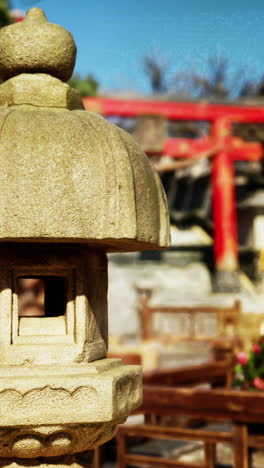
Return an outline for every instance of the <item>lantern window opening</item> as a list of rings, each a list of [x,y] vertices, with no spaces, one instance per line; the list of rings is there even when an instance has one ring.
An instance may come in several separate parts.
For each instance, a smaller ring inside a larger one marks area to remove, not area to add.
[[[65,315],[66,307],[66,292],[67,288],[66,283],[66,278],[58,276],[45,276],[32,275],[28,276],[21,276],[17,277],[18,305],[18,317],[56,317]]]
[[[75,300],[76,296],[75,287],[75,271],[71,269],[57,269],[53,267],[42,268],[38,269],[35,266],[31,268],[15,268],[13,272],[12,291],[12,344],[21,344],[29,342],[32,344],[47,343],[75,343]]]

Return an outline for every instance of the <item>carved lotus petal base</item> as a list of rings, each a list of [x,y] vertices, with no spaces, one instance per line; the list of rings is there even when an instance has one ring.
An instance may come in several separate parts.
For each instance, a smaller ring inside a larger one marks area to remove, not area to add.
[[[91,363],[66,366],[32,366],[26,367],[4,366],[0,367],[0,430],[6,428],[46,425],[64,425],[104,423],[112,421],[118,423],[127,418],[128,414],[140,405],[142,400],[141,379],[142,381],[141,368],[137,366],[123,365],[120,359],[103,359]]]
[[[46,457],[35,459],[20,459],[0,458],[0,468],[50,468],[93,468],[93,460],[94,454],[93,450],[88,452],[82,453],[74,456],[68,455],[70,456],[47,458]]]
[[[141,404],[141,368],[137,366],[124,366],[121,360],[113,359],[104,359],[87,364],[78,364],[70,366],[37,366],[25,368],[7,368],[0,367],[0,457],[14,459],[33,459],[43,457],[55,457],[74,454],[92,450],[113,437],[118,424],[124,422],[131,411]]]
[[[0,457],[11,458],[25,458],[54,457],[65,455],[70,455],[94,449],[95,447],[104,443],[113,437],[117,427],[117,424],[109,422],[102,424],[86,424],[67,426],[45,426],[26,428],[12,428],[0,431]]]

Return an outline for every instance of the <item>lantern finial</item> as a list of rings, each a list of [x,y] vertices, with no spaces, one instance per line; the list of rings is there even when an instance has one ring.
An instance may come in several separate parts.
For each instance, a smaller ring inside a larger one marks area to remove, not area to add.
[[[48,22],[47,19],[47,18],[43,10],[37,7],[32,7],[27,13],[24,20],[25,22],[32,21],[40,23],[44,23]]]
[[[44,73],[49,74],[66,82],[71,77],[75,63],[76,53],[76,46],[72,34],[60,26],[48,22],[44,12],[40,9],[34,6],[27,14],[24,20],[20,22],[0,30],[0,76],[4,81],[22,73]]]

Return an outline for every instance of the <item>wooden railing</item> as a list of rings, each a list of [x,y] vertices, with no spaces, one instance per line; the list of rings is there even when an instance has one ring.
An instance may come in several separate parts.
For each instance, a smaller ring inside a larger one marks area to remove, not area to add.
[[[204,365],[180,370],[163,371],[152,372],[145,376],[143,390],[144,397],[142,409],[147,421],[152,421],[151,415],[160,416],[158,425],[149,424],[129,425],[120,426],[117,436],[118,444],[118,468],[126,468],[131,465],[142,467],[153,467],[158,466],[163,468],[172,467],[207,468],[214,468],[216,464],[216,444],[221,442],[233,444],[234,460],[234,468],[249,468],[249,447],[264,448],[264,437],[262,433],[256,434],[250,432],[251,423],[263,423],[264,417],[264,394],[260,392],[253,392],[237,391],[227,387],[206,389],[200,388],[199,384],[206,382],[214,385],[217,380],[230,383],[230,362]],[[185,463],[165,457],[155,457],[127,452],[127,440],[139,437],[147,437],[153,439],[169,439],[199,441],[204,443],[204,460],[203,464]],[[232,431],[213,431],[206,429],[198,429],[170,426],[162,424],[164,417],[182,415],[209,421],[227,421],[232,423]]]
[[[141,335],[143,340],[156,339],[161,339],[165,337],[162,331],[156,332],[154,325],[154,318],[158,313],[160,317],[165,314],[177,317],[184,316],[189,319],[189,326],[187,331],[184,335],[179,333],[174,329],[172,327],[170,333],[165,336],[166,340],[171,339],[174,341],[188,340],[195,341],[213,341],[217,338],[222,337],[227,337],[233,334],[233,336],[237,336],[241,313],[241,308],[240,301],[237,299],[231,307],[199,306],[165,306],[161,305],[157,306],[151,306],[150,301],[150,297],[146,294],[139,295],[139,314],[141,326]],[[216,329],[214,335],[205,333],[201,336],[196,330],[199,317],[202,314],[214,315],[216,319]]]

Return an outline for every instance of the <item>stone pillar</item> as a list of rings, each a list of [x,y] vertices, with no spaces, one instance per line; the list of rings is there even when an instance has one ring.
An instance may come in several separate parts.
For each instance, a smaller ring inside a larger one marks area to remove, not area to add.
[[[95,447],[113,437],[119,423],[124,422],[131,411],[141,404],[141,367],[125,366],[120,359],[107,359],[107,252],[121,252],[160,248],[169,245],[167,206],[159,179],[145,156],[129,135],[95,114],[84,111],[81,99],[77,92],[65,83],[71,76],[75,62],[76,48],[71,34],[59,26],[48,23],[43,11],[33,7],[22,22],[0,30],[0,77],[5,81],[0,87],[0,135],[1,141],[0,164],[0,376],[0,467],[90,467]],[[21,285],[41,283],[42,294],[37,296],[33,288],[27,288],[27,303],[21,297]]]

